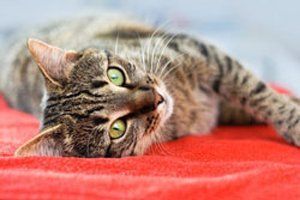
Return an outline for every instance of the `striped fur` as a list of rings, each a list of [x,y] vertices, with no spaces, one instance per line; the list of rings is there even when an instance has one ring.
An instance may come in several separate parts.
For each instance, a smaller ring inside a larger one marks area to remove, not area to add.
[[[119,157],[143,154],[151,144],[174,139],[190,133],[209,133],[218,123],[225,124],[248,124],[260,122],[271,124],[289,142],[300,146],[300,112],[299,101],[296,97],[291,98],[277,93],[246,69],[236,60],[212,45],[184,34],[174,34],[130,21],[106,23],[105,19],[90,19],[79,21],[57,24],[48,29],[43,29],[35,36],[53,45],[77,51],[78,59],[74,63],[69,76],[61,82],[62,87],[58,87],[42,76],[26,49],[24,45],[16,46],[5,66],[5,81],[2,85],[6,99],[12,106],[33,114],[42,118],[41,134],[47,132],[44,141],[42,136],[22,146],[17,152],[17,156],[30,155],[49,155],[91,157]],[[110,123],[120,117],[126,119],[128,125],[125,136],[117,140],[111,140],[107,133]],[[106,71],[110,65],[122,67],[128,81],[121,87],[113,86],[107,78]],[[161,109],[157,102],[157,92],[166,100]],[[43,107],[38,106],[44,93]],[[46,130],[53,130],[52,135]]]

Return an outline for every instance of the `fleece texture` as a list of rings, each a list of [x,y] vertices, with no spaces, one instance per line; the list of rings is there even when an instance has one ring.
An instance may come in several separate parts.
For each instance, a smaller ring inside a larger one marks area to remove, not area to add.
[[[79,199],[186,199],[283,199],[296,200],[300,199],[300,149],[287,144],[275,132],[270,126],[260,126],[218,127],[212,134],[204,136],[189,136],[158,146],[154,146],[143,156],[114,159],[106,158],[91,159],[42,157],[16,158],[12,156],[16,148],[38,133],[39,122],[30,115],[9,108],[2,97],[0,97],[0,199],[70,199],[74,200]]]

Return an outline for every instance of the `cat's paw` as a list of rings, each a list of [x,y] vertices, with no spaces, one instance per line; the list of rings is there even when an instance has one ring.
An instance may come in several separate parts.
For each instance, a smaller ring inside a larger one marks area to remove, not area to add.
[[[291,123],[290,124],[286,124],[285,127],[286,127],[284,131],[281,131],[283,137],[287,142],[299,147],[300,147],[300,115],[299,118],[295,120]]]

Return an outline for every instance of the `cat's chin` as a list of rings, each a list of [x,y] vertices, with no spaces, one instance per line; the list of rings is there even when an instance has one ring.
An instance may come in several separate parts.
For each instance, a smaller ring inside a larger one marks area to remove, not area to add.
[[[158,112],[161,118],[160,123],[160,125],[164,124],[167,119],[171,116],[173,112],[173,108],[174,104],[172,97],[168,94],[167,90],[163,87],[157,87],[156,89],[159,94],[163,97],[164,100],[165,101],[160,104],[159,104],[157,108],[157,112]]]

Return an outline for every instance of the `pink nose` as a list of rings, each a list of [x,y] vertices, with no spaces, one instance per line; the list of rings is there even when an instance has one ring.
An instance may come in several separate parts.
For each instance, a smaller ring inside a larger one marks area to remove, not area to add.
[[[147,85],[143,86],[140,86],[135,92],[133,97],[135,98],[131,100],[132,104],[132,105],[131,109],[136,110],[144,109],[146,108],[152,111],[156,109],[159,105],[165,101],[162,95],[161,95],[157,92],[155,88]]]
[[[155,103],[154,102],[155,106],[156,107],[165,101],[164,100],[164,99],[159,93],[155,92],[155,101],[154,99]]]

